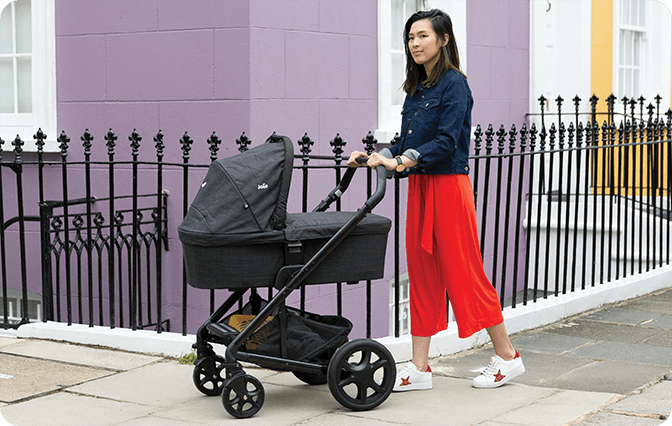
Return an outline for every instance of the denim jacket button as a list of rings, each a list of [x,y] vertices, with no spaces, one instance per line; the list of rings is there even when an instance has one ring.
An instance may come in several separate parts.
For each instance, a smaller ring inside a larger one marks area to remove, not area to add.
[[[426,103],[426,107],[430,106],[429,105],[429,103]]]
[[[467,166],[466,165],[464,169],[466,169],[464,170],[468,172],[469,171],[469,167]]]
[[[412,134],[412,129],[409,129],[408,134]]]

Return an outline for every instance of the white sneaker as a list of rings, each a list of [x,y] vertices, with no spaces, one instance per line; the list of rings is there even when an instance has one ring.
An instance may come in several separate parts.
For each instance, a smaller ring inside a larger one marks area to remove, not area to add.
[[[397,374],[393,391],[398,392],[402,391],[421,390],[433,389],[431,368],[428,367],[427,372],[420,372],[412,362],[408,362]]]
[[[473,379],[472,386],[476,388],[496,388],[506,383],[510,380],[525,372],[525,368],[519,353],[516,350],[516,354],[514,360],[506,361],[496,355],[490,359],[491,361],[487,368],[478,376]]]

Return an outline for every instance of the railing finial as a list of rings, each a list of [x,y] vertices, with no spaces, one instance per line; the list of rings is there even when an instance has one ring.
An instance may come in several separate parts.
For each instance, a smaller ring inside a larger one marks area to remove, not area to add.
[[[69,138],[65,132],[66,131],[62,131],[60,135],[57,139],[59,143],[59,147],[61,151],[61,156],[63,157],[67,157],[67,151],[69,147],[70,138]]]
[[[161,129],[160,128],[156,135],[153,139],[155,143],[155,147],[157,152],[157,158],[163,158],[164,154],[165,143],[163,142],[164,135]]]
[[[90,133],[89,129],[87,128],[84,133],[80,139],[83,141],[84,153],[88,157],[91,153],[92,141],[94,140],[94,136]]]
[[[219,149],[219,145],[221,144],[221,140],[216,134],[214,130],[211,135],[207,140],[207,142],[209,145],[211,163],[218,159],[217,158],[217,153]]]
[[[365,146],[365,150],[368,155],[371,155],[375,150],[375,145],[378,141],[377,140],[374,136],[371,131],[369,131],[366,137],[362,139],[362,143],[363,142]]]
[[[43,153],[43,148],[45,144],[45,139],[47,139],[47,135],[43,132],[41,128],[38,128],[38,131],[33,136],[33,137],[36,141],[37,151],[38,155]]]

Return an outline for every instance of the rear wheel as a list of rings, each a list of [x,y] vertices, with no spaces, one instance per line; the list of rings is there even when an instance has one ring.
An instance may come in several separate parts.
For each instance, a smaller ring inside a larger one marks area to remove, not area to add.
[[[335,399],[345,407],[354,411],[363,411],[375,408],[388,398],[393,388],[396,375],[396,368],[394,360],[388,349],[383,345],[376,341],[368,339],[359,339],[351,341],[340,347],[330,361],[327,375],[330,390]]]

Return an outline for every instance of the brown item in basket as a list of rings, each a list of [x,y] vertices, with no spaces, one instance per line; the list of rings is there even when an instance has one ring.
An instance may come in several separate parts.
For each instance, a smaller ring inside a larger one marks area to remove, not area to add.
[[[270,327],[264,330],[260,330],[273,319],[273,316],[269,316],[248,339],[245,343],[245,347],[249,350],[254,350],[261,344],[267,340],[270,332]],[[228,325],[241,332],[248,326],[255,317],[254,315],[249,315],[237,314],[230,317]]]

